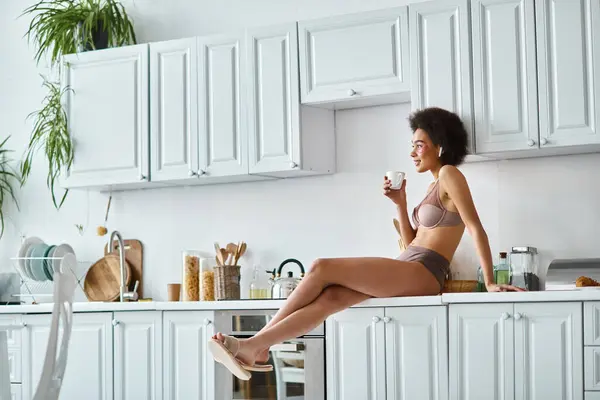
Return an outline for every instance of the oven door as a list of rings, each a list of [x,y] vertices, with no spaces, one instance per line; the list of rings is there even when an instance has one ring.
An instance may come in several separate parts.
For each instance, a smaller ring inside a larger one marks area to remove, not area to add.
[[[216,379],[216,398],[226,400],[325,400],[325,358],[324,337],[301,337],[271,347],[268,364],[273,365],[273,371],[268,373],[260,372],[252,372],[252,378],[247,381],[239,380],[225,368],[221,364],[217,364],[215,373]],[[247,337],[235,335],[240,338]]]

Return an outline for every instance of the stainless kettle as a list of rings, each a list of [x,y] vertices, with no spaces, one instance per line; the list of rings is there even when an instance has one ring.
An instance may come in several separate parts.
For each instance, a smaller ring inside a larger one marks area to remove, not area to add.
[[[278,268],[275,275],[271,280],[272,285],[271,290],[271,299],[284,299],[288,297],[298,285],[305,274],[304,268],[301,262],[295,259],[291,258],[283,261]],[[297,264],[301,272],[300,277],[294,277],[293,271],[287,271],[287,277],[281,277],[282,270],[285,265],[290,263],[294,263]],[[271,273],[275,274],[275,269]]]

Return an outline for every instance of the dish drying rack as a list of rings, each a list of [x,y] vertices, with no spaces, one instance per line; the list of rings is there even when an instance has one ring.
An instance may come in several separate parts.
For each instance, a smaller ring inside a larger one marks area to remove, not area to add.
[[[54,280],[36,280],[26,275],[19,265],[20,261],[42,260],[48,262],[53,262],[58,260],[62,260],[63,257],[11,257],[11,263],[12,269],[16,272],[20,281],[18,293],[10,294],[14,301],[9,302],[12,304],[18,303],[25,304],[53,303],[53,292]],[[85,277],[93,262],[89,261],[81,261],[77,260],[75,267],[68,267],[67,273],[72,273],[77,282],[74,301],[82,300],[88,301],[83,291],[83,284]],[[3,300],[5,305],[10,303]]]

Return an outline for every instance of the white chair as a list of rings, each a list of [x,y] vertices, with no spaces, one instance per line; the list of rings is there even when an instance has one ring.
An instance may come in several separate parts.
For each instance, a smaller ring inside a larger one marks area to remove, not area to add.
[[[57,400],[60,392],[67,362],[68,348],[72,327],[72,314],[73,310],[72,303],[74,292],[77,285],[77,281],[73,273],[77,264],[75,256],[67,253],[62,259],[60,271],[55,271],[54,280],[53,306],[51,327],[42,373],[32,400]],[[10,371],[7,346],[7,329],[0,328],[0,400],[10,400]],[[57,358],[59,331],[59,323],[62,318],[62,338]]]

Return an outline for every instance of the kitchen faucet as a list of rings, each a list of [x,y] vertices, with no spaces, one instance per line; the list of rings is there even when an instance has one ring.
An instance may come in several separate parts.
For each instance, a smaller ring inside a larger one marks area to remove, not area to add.
[[[108,246],[108,252],[111,253],[113,249],[114,237],[116,236],[118,244],[119,250],[120,276],[120,302],[127,300],[137,301],[138,297],[137,288],[138,290],[139,281],[136,280],[134,288],[132,292],[128,292],[128,289],[125,284],[126,279],[125,274],[125,249],[124,242],[120,233],[115,230],[110,235]]]

